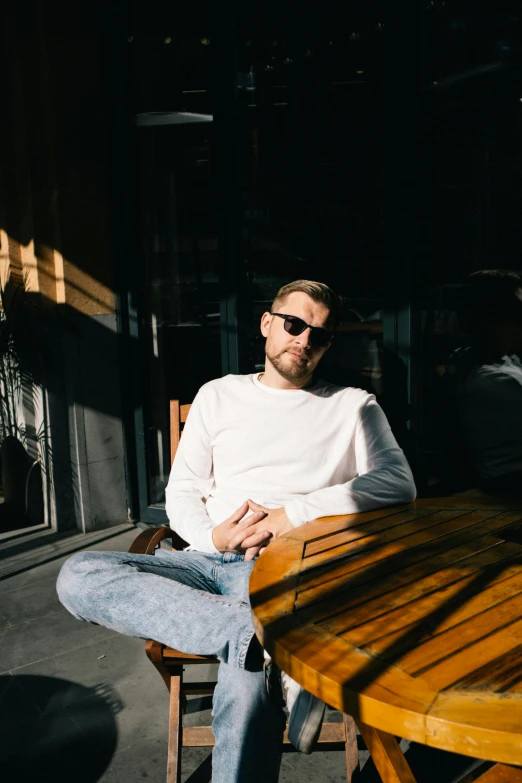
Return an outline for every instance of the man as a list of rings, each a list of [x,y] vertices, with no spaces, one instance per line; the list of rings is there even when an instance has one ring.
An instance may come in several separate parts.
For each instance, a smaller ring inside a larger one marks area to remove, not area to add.
[[[263,651],[254,634],[248,597],[248,581],[256,556],[270,541],[289,530],[324,515],[349,513],[412,500],[416,495],[411,472],[374,397],[359,389],[339,387],[313,380],[314,370],[331,343],[338,316],[337,298],[325,284],[300,280],[283,287],[261,321],[261,331],[266,340],[266,370],[259,375],[227,376],[204,385],[194,400],[173,466],[166,494],[166,507],[172,528],[191,545],[188,552],[159,551],[155,557],[113,553],[83,553],[70,559],[59,576],[58,591],[63,604],[78,617],[136,636],[153,638],[185,652],[216,656],[221,660],[213,706],[213,729],[216,739],[213,760],[213,783],[275,783],[278,778],[284,720],[273,671],[267,689]],[[283,675],[292,742],[308,753],[321,726],[325,706]]]

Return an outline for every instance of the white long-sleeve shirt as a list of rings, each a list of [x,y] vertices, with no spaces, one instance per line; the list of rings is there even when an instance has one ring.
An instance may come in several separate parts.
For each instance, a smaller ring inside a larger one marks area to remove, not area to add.
[[[230,375],[203,385],[193,402],[173,464],[166,492],[166,510],[172,528],[196,550],[217,553],[212,538],[212,528],[226,519],[248,499],[270,508],[284,507],[290,522],[297,527],[321,516],[352,513],[413,500],[416,493],[410,468],[391,431],[385,415],[373,396],[360,389],[335,386],[321,381],[304,390],[279,390],[263,385],[256,375]]]

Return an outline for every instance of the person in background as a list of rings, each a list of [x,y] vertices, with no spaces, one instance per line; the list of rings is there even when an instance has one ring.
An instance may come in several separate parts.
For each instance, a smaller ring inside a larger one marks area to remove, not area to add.
[[[472,339],[472,345],[462,353],[457,380],[457,401],[460,426],[470,459],[481,488],[490,494],[522,497],[522,315],[522,273],[514,270],[482,270],[471,275],[465,305],[460,317],[464,327]]]

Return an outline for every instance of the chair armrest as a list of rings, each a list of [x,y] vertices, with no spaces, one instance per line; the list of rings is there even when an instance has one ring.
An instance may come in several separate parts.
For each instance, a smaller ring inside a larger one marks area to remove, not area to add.
[[[153,555],[156,549],[160,544],[161,541],[167,538],[172,538],[172,549],[177,550],[184,549],[188,544],[174,531],[169,527],[152,528],[141,532],[133,542],[129,549],[129,553],[140,554],[149,554]]]

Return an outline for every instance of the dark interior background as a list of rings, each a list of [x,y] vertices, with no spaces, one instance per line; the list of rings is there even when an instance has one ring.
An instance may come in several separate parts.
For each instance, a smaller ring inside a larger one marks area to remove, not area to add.
[[[56,392],[53,457],[65,479],[60,497],[66,497],[70,479],[67,409],[59,404],[68,381],[61,378],[64,334],[72,331],[84,348],[91,367],[104,355],[105,386],[86,379],[70,384],[70,399],[117,418],[125,423],[126,480],[133,517],[162,506],[169,468],[168,399],[190,401],[202,383],[228,372],[253,372],[263,367],[263,347],[257,321],[281,285],[300,276],[326,281],[344,297],[342,324],[321,372],[332,381],[357,384],[375,392],[412,464],[420,490],[425,491],[440,478],[449,356],[465,339],[455,314],[468,273],[482,268],[520,268],[522,61],[521,8],[513,0],[403,0],[399,5],[381,0],[325,0],[319,5],[287,0],[209,2],[205,0],[114,0],[81,4],[81,9],[56,0],[8,8],[1,53],[11,120],[2,129],[1,229],[24,246],[34,240],[39,274],[38,294],[26,291],[25,303],[38,302],[39,319],[21,319],[31,325],[32,371]],[[65,303],[54,302],[53,253],[57,248],[67,261]],[[110,313],[114,294],[118,329],[110,332],[98,313]],[[55,436],[61,415],[63,438]]]

